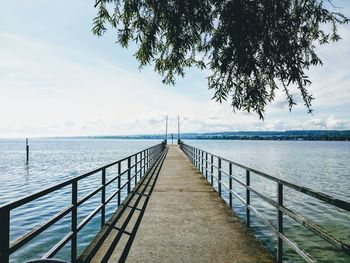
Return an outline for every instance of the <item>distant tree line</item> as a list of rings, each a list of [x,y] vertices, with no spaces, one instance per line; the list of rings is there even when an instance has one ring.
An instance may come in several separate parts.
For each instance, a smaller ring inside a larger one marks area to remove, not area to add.
[[[350,141],[350,136],[328,136],[324,135],[316,136],[307,135],[291,136],[207,136],[209,137],[199,135],[194,138],[190,139],[199,139],[204,140],[202,139],[213,140],[299,140],[318,141]]]
[[[285,131],[249,131],[227,132],[205,133],[187,133],[181,134],[181,139],[185,140],[189,140],[193,139],[198,140],[298,140],[321,141],[350,141],[350,130],[345,130],[341,131],[335,130],[289,130]],[[165,139],[165,134],[153,134],[151,135],[142,135],[120,136],[107,136],[85,137],[86,138],[109,139]],[[177,139],[177,134],[174,134],[174,141],[178,140]],[[171,137],[171,134],[168,135],[168,141]]]

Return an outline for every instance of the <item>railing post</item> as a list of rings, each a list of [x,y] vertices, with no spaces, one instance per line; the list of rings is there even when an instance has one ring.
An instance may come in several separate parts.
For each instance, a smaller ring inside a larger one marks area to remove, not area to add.
[[[197,167],[197,150],[198,149],[194,148],[194,159],[193,157],[194,161],[193,165],[194,163],[194,167],[198,168]]]
[[[146,149],[143,153],[143,171],[144,169],[143,175],[147,174],[146,173]]]
[[[205,176],[207,180],[208,178],[208,154],[206,151],[205,158],[206,162],[205,169]]]
[[[201,173],[201,154],[202,150],[199,150],[198,153],[198,168]]]
[[[71,262],[76,262],[77,256],[77,195],[78,189],[77,185],[78,183],[77,181],[73,181],[72,184],[72,203],[71,222],[71,230],[72,234],[71,243]]]
[[[117,199],[118,205],[119,208],[121,201],[121,192],[120,187],[121,189],[121,163],[119,160],[118,167],[118,188],[119,190]]]
[[[152,164],[153,160],[154,150],[153,147],[149,152],[149,163],[148,161],[149,165],[148,167],[150,168]]]
[[[193,146],[193,165],[196,166],[196,150]]]
[[[195,163],[194,158],[195,154],[194,156],[194,151],[195,151],[194,147],[191,147],[191,152],[192,164],[194,164]]]
[[[148,172],[149,168],[149,159],[150,151],[151,150],[147,149],[146,160],[147,164],[146,169]]]
[[[213,156],[211,153],[211,186],[213,186]]]
[[[200,171],[198,172],[202,171],[200,170],[201,164],[201,159],[200,158],[201,154],[201,150],[198,150],[197,155],[197,162],[198,168],[196,168]]]
[[[144,170],[143,161],[144,163],[143,155],[144,151],[142,151],[140,155],[140,180],[143,176],[144,174]]]
[[[144,175],[146,175],[147,171],[147,159],[146,161],[147,155],[147,149],[146,151],[145,149],[143,158],[144,160]]]
[[[193,148],[193,164],[196,168],[196,148]]]
[[[278,233],[283,233],[283,213],[280,209],[281,206],[283,206],[283,186],[282,184],[278,182],[277,187],[277,194],[278,208],[277,227]],[[277,238],[277,262],[281,263],[282,261],[283,263],[283,241],[279,235]]]
[[[8,263],[9,261],[9,255],[10,235],[10,211],[6,209],[0,212],[0,231],[1,235],[0,240],[0,262]]]
[[[104,226],[105,222],[105,196],[106,188],[105,190],[106,178],[106,170],[104,167],[102,170],[102,189],[101,194],[102,192],[101,199],[102,206],[101,213],[101,229]]]
[[[196,157],[196,166],[198,170],[199,168],[199,154],[200,150],[198,149],[197,148]]]
[[[221,159],[222,158],[218,157],[218,192],[221,197]]]
[[[135,186],[137,183],[138,170],[137,172],[138,165],[138,162],[137,153],[135,156]]]
[[[229,191],[230,189],[229,194],[229,204],[232,209],[232,163],[229,163]]]
[[[202,150],[201,152],[201,172],[203,176],[204,174],[203,170],[204,166],[204,161],[203,156],[204,154]]]
[[[201,150],[198,149],[197,154],[197,168],[199,171],[200,173],[200,158]]]
[[[202,150],[199,150],[198,153],[198,169],[201,174],[201,156]]]
[[[190,154],[192,165],[193,163],[193,147],[189,147]]]
[[[144,152],[144,174],[148,173],[147,172],[147,148]]]
[[[248,229],[250,226],[250,211],[249,207],[250,203],[250,188],[249,190],[250,182],[250,171],[248,170],[246,170],[246,222]]]
[[[127,194],[131,193],[130,192],[130,186],[131,170],[131,157],[129,157],[127,163],[128,170],[127,175],[128,184],[127,185]]]

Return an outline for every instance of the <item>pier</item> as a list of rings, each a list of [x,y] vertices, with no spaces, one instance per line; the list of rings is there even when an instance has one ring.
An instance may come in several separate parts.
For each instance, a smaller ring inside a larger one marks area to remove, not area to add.
[[[41,256],[42,260],[55,258],[63,248],[69,246],[69,262],[283,262],[285,244],[306,262],[317,262],[316,258],[305,250],[302,243],[298,243],[286,236],[283,230],[284,220],[288,217],[332,246],[336,252],[350,255],[350,245],[322,227],[307,219],[300,213],[295,212],[284,204],[284,189],[291,189],[310,198],[317,199],[345,213],[350,212],[350,203],[296,184],[291,183],[240,164],[187,144],[179,140],[177,145],[167,145],[166,141],[89,172],[1,206],[0,211],[0,263],[16,262],[15,253],[54,224],[61,223],[66,216],[70,216],[69,226],[70,230]],[[72,199],[67,203],[67,207],[18,238],[11,240],[12,211],[48,195],[68,188]],[[255,219],[264,223],[276,236],[276,255],[271,255],[255,237],[251,227],[251,212],[256,215]],[[80,252],[78,234],[91,220],[97,218],[101,221],[98,225],[99,231],[89,244]],[[258,192],[250,180],[252,176],[261,177],[276,185],[276,198],[272,198]],[[271,223],[251,202],[251,195],[275,208],[277,224]],[[79,217],[79,207],[84,205],[95,196],[100,198],[99,204],[84,218]],[[87,178],[93,179],[95,189],[81,197],[78,193],[82,183]],[[245,219],[241,219],[233,212],[233,199],[241,201],[245,208]],[[241,169],[241,174],[245,175],[245,181],[233,174],[233,167]],[[245,195],[239,194],[233,186],[233,182],[245,188]],[[109,214],[106,208],[113,203],[113,214]]]
[[[227,205],[193,165],[177,145],[170,145],[165,159],[160,161],[162,167],[157,171],[151,173],[141,181],[132,196],[125,201],[80,258],[80,262],[116,262],[120,260],[130,262],[273,262],[272,258],[239,219],[235,216]]]

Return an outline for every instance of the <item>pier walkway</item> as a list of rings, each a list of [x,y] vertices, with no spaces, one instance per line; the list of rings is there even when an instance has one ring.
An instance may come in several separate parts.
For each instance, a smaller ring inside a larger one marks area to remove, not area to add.
[[[142,179],[79,258],[79,262],[116,262],[120,261],[135,262],[273,262],[272,258],[250,232],[244,224],[234,215],[232,211],[194,166],[177,145],[170,145],[151,171]]]

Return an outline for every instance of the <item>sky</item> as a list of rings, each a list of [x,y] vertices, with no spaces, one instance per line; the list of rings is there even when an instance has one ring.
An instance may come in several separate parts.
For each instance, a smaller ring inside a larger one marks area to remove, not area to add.
[[[132,56],[135,50],[122,48],[116,44],[116,32],[111,30],[101,37],[92,35],[92,20],[96,14],[93,0],[16,0],[6,1],[2,0],[0,7],[0,138],[11,138],[57,136],[160,134],[165,131],[165,116],[169,114],[169,132],[177,132],[177,115],[181,116],[181,132],[209,132],[255,130],[328,129],[350,129],[350,25],[340,26],[339,30],[343,40],[334,44],[322,46],[317,49],[324,65],[310,70],[308,74],[313,82],[310,90],[314,97],[312,115],[308,114],[306,109],[301,102],[289,113],[287,101],[282,93],[278,93],[275,101],[266,108],[265,121],[260,120],[256,114],[248,114],[244,112],[233,113],[229,103],[220,104],[212,100],[213,94],[207,87],[206,72],[201,72],[195,69],[188,70],[184,79],[178,78],[175,86],[165,86],[151,66],[139,70],[137,60]],[[350,1],[340,0],[334,2],[341,12],[350,17]]]

